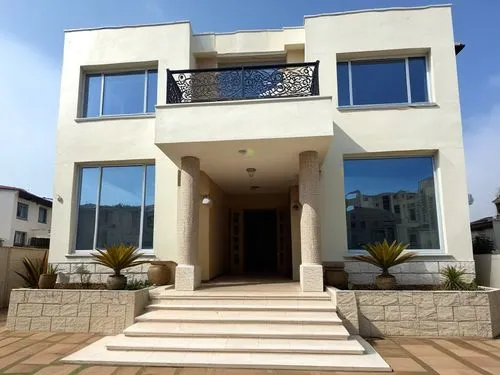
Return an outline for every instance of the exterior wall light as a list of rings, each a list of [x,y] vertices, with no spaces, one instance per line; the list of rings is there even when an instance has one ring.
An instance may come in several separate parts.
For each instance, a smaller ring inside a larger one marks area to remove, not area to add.
[[[201,198],[201,204],[207,206],[211,206],[212,204],[212,199],[207,195],[203,195]]]
[[[247,168],[246,170],[249,176],[249,177],[253,177],[256,171],[256,169],[254,168]]]

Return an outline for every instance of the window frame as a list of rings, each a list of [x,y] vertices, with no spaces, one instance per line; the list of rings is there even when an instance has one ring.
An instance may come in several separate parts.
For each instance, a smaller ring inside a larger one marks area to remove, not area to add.
[[[24,247],[27,245],[27,232],[23,231],[17,231],[17,229],[14,233],[13,246]],[[18,242],[16,242],[16,235],[19,234],[23,236],[23,238],[24,242],[21,244]]]
[[[47,224],[48,213],[48,209],[46,207],[40,206],[39,205],[38,219],[38,223],[45,224]],[[45,213],[44,216],[44,220],[42,221],[40,221],[40,214],[42,211],[43,209]]]
[[[336,64],[336,71],[338,75],[338,71],[337,67],[339,63],[347,63],[348,75],[349,99],[349,104],[345,105],[341,105],[339,102],[339,97],[338,76],[337,77],[337,105],[339,109],[352,108],[375,107],[414,106],[421,106],[432,105],[434,102],[432,92],[430,68],[430,55],[427,53],[416,54],[394,55],[389,56],[373,57],[347,58],[337,59]],[[359,104],[353,104],[352,70],[352,62],[384,61],[385,60],[405,60],[405,73],[407,96],[407,102],[391,103]],[[425,58],[426,76],[427,102],[411,102],[411,85],[409,65],[409,58]]]
[[[158,101],[158,73],[159,71],[157,67],[149,67],[145,68],[118,69],[114,70],[113,69],[98,71],[84,70],[82,74],[82,84],[80,105],[80,109],[78,112],[78,119],[99,119],[106,118],[125,117],[148,116],[154,115],[155,112],[147,112],[148,96],[147,97],[148,92],[149,72],[156,72],[157,76],[156,101]],[[114,75],[130,73],[134,73],[135,72],[142,72],[144,75],[143,102],[143,111],[138,113],[118,114],[103,114],[104,103],[105,77],[107,75]],[[87,86],[87,76],[100,76],[100,87],[99,110],[99,114],[96,116],[85,116],[86,98]]]
[[[365,156],[357,157],[345,155],[344,156],[342,164],[342,169],[344,189],[344,200],[345,198],[345,183],[344,162],[350,160],[397,159],[401,159],[422,158],[426,157],[431,158],[433,171],[434,187],[436,211],[436,216],[438,229],[439,249],[409,249],[408,252],[413,252],[417,253],[417,256],[431,256],[436,255],[441,256],[447,254],[443,229],[442,204],[440,190],[441,192],[441,185],[438,173],[437,160],[439,154],[435,153],[434,154],[408,155],[375,156]],[[347,256],[356,255],[363,255],[367,254],[367,251],[363,249],[349,249],[347,245]],[[347,222],[345,218],[344,223],[346,230],[346,246],[347,244],[347,233],[348,229]],[[347,213],[346,209],[344,209],[344,215]]]
[[[29,215],[29,204],[18,201],[17,203],[16,210],[16,218],[20,220],[27,221],[28,221]],[[18,214],[19,208],[20,206],[24,206],[26,209],[26,217],[20,216]]]
[[[142,193],[139,232],[139,237],[138,241],[139,245],[137,248],[143,255],[150,256],[155,254],[153,246],[151,249],[142,249],[144,222],[145,199],[147,168],[149,166],[156,166],[156,163],[152,162],[147,162],[143,163],[119,164],[83,164],[78,166],[77,189],[76,210],[75,229],[72,235],[72,255],[88,255],[96,251],[98,232],[100,199],[101,193],[103,168],[112,167],[143,167],[142,178]],[[82,184],[82,174],[84,168],[99,168],[96,203],[93,243],[93,249],[76,249],[76,242],[78,227],[78,222]],[[156,173],[155,175],[155,188],[156,186]]]

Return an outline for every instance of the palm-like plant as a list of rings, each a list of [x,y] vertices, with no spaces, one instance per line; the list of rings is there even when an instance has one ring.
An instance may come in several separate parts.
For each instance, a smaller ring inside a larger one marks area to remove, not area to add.
[[[390,245],[386,239],[382,242],[370,243],[362,247],[370,254],[364,255],[353,256],[352,259],[372,264],[382,270],[381,276],[390,276],[389,269],[394,266],[404,263],[417,255],[413,252],[402,253],[409,246],[395,241],[393,241]]]
[[[461,290],[466,290],[470,289],[470,284],[464,280],[464,276],[467,272],[463,269],[459,269],[453,266],[448,266],[442,269],[440,273],[444,280],[442,285],[442,289],[447,290],[452,290],[456,291]]]
[[[114,270],[114,276],[121,276],[121,271],[124,269],[142,264],[148,262],[138,260],[143,254],[138,251],[137,248],[132,245],[128,245],[121,243],[121,244],[109,246],[103,250],[97,249],[97,253],[93,253],[91,254],[95,261],[99,264]]]
[[[47,273],[48,261],[48,254],[46,251],[42,259],[37,259],[39,258],[33,260],[25,256],[22,261],[26,271],[26,274],[15,271],[15,273],[23,279],[25,283],[25,287],[32,288],[38,288],[39,283],[39,279],[41,275]]]

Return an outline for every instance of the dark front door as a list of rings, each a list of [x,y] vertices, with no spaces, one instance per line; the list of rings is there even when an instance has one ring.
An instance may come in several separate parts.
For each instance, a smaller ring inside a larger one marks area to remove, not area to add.
[[[245,261],[244,263],[245,273],[256,274],[276,274],[277,268],[277,215],[276,210],[244,210],[244,255]]]

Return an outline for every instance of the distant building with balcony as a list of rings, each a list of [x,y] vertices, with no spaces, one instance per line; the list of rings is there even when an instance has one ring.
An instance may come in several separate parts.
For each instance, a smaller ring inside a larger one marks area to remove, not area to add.
[[[323,290],[323,265],[344,260],[352,282],[371,283],[375,275],[365,273],[346,257],[360,251],[364,244],[385,239],[404,242],[421,255],[413,261],[426,263],[422,273],[433,273],[432,282],[438,282],[440,262],[456,262],[474,272],[470,233],[456,58],[463,46],[455,43],[450,6],[359,11],[305,17],[303,26],[278,29],[195,34],[189,22],[73,30],[65,33],[55,173],[55,193],[62,198],[55,202],[50,257],[51,263],[86,262],[92,250],[117,242],[133,243],[148,257],[177,261],[176,288],[195,289],[200,281],[226,274],[272,276],[300,280],[304,291]],[[412,272],[411,283],[428,283],[429,279]]]

